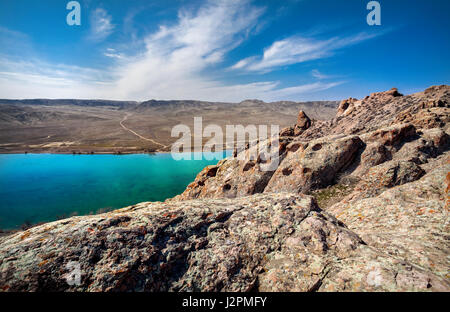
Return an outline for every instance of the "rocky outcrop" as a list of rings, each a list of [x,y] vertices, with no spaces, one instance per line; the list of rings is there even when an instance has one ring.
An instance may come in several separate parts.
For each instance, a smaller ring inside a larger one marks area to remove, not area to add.
[[[413,108],[417,109],[414,116],[422,118],[424,110],[428,110],[420,103],[432,101],[440,103],[437,108],[441,115],[450,116],[450,109],[446,106],[450,98],[450,86],[438,86],[427,89],[428,91],[407,96],[401,94],[394,88],[386,92],[374,93],[361,100],[351,98],[340,103],[338,110],[337,117],[327,122],[316,121],[312,122],[303,112],[299,113],[297,124],[280,132],[280,164],[273,172],[263,172],[257,161],[247,160],[239,160],[239,157],[226,160],[218,164],[219,168],[216,175],[205,180],[201,173],[196,179],[178,199],[236,197],[265,192],[276,192],[283,191],[301,193],[322,188],[337,182],[341,177],[348,176],[359,179],[365,175],[370,168],[391,160],[412,162],[418,165],[426,163],[428,159],[436,157],[449,149],[448,122],[435,128],[422,127],[418,119],[402,119],[401,123],[398,118]],[[415,171],[410,164],[404,174],[408,174],[410,169],[415,172],[411,174],[415,177],[420,168]],[[401,166],[386,173],[395,172],[399,167],[401,174],[406,163],[400,162]],[[395,181],[390,186],[397,185]]]
[[[282,129],[279,134],[282,137],[287,137],[294,136],[294,127],[290,126],[292,127],[287,127]]]
[[[256,287],[257,276],[263,271],[265,255],[280,248],[282,241],[289,235],[306,219],[325,219],[311,197],[282,194],[272,194],[232,200],[201,200],[173,203],[144,203],[97,216],[78,217],[42,225],[0,240],[0,289],[12,291],[44,291],[48,290],[99,291],[247,291]],[[73,261],[79,263],[82,274],[80,285],[69,285],[66,281],[66,265]],[[337,231],[349,232],[330,219]],[[360,240],[353,234],[355,243]]]
[[[316,121],[298,133],[293,132],[294,126],[279,134],[289,138],[279,165],[261,192],[268,193],[285,192],[306,193],[346,181],[351,184],[350,194],[328,209],[358,234],[372,247],[378,250],[387,250],[389,255],[414,264],[445,279],[449,277],[445,272],[449,251],[448,238],[448,205],[444,188],[439,187],[443,184],[450,169],[445,164],[449,156],[450,141],[449,132],[449,110],[450,86],[437,86],[428,89],[424,92],[407,96],[401,95],[397,89],[372,94],[362,100],[350,99],[340,102],[336,119],[326,122]],[[260,282],[262,289],[288,289],[305,290],[306,286],[296,280],[294,285],[291,278],[305,269],[295,258],[294,253],[304,254],[297,245],[289,245],[293,254],[288,257],[274,254],[272,271],[268,272]],[[420,273],[407,273],[387,277],[393,284],[392,291],[415,276],[423,276],[415,281],[423,290],[433,284]],[[346,290],[346,283],[326,282],[326,278],[319,282],[321,290]],[[357,263],[346,262],[339,274],[343,281],[355,272]],[[246,179],[242,176],[232,196],[239,196],[239,185],[245,185]],[[239,175],[235,171],[227,170],[227,178]],[[321,272],[329,278],[333,269]],[[422,216],[428,211],[432,218],[427,219]],[[285,267],[297,268],[294,274]],[[359,260],[364,262],[366,255]],[[441,189],[438,193],[432,190]]]
[[[354,98],[348,98],[350,99],[342,100],[340,103],[338,107],[337,113],[337,117],[349,115],[355,108],[356,107],[361,105],[361,102]]]
[[[304,132],[306,130],[311,126],[311,121],[304,111],[300,111],[298,115],[296,124],[294,128],[294,135],[297,136]]]
[[[101,215],[72,218],[35,227],[0,239],[0,290],[7,291],[255,291],[450,291],[448,271],[449,242],[450,140],[450,86],[434,86],[422,92],[403,96],[397,89],[376,93],[359,100],[351,98],[340,103],[336,117],[328,121],[312,120],[301,111],[296,124],[281,131],[279,140],[274,138],[261,142],[250,142],[234,155],[202,170],[182,194],[163,203],[143,203]],[[67,283],[67,264],[78,263],[82,274],[80,284]],[[257,150],[273,147],[280,161],[274,166]]]
[[[297,136],[301,134],[306,130],[311,127],[312,123],[311,119],[308,117],[304,111],[300,110],[299,114],[298,115],[296,124],[294,126],[283,128],[280,132],[280,136]]]
[[[245,196],[263,192],[274,173],[276,166],[272,170],[267,170],[267,166],[272,165],[264,161],[269,157],[264,157],[260,150],[269,150],[271,142],[270,140],[256,144],[246,148],[239,157],[232,157],[219,161],[214,175],[205,174],[206,167],[191,184],[189,184],[184,192],[169,201],[184,200],[200,198],[232,198]],[[286,147],[293,138],[284,137],[278,140],[278,155],[280,160],[284,158],[286,154]]]
[[[263,192],[275,192],[286,191],[300,193],[304,193],[314,189],[325,187],[334,182],[337,174],[347,168],[357,156],[358,152],[363,145],[363,143],[358,136],[352,136],[341,138],[334,138],[328,137],[304,143],[294,141],[287,146],[287,154],[273,175]]]
[[[448,200],[448,183],[446,177],[450,171],[450,158],[447,156],[442,159],[440,164],[435,163],[436,168],[421,178],[417,179],[423,172],[413,168],[412,172],[416,172],[416,176],[408,175],[404,178],[417,180],[411,183],[405,183],[400,186],[383,190],[384,184],[378,192],[364,192],[368,189],[378,190],[380,186],[368,185],[364,182],[347,198],[327,209],[352,230],[359,234],[368,245],[384,251],[388,254],[415,263],[421,267],[439,276],[448,279],[448,265],[449,246],[448,236],[450,228],[448,222],[449,213]]]
[[[401,261],[366,246],[362,239],[332,216],[320,210],[312,197],[279,193],[275,194],[260,194],[238,199],[197,200],[174,203],[144,203],[101,215],[84,217],[77,217],[36,227],[4,239],[0,243],[0,289],[10,291],[247,291],[253,290],[272,291],[362,290],[446,290],[449,286],[444,279],[435,274],[407,262]],[[68,283],[69,263],[78,263],[81,275],[80,284]]]
[[[336,117],[330,120],[313,123],[311,127],[300,135],[301,139],[308,140],[329,135],[344,134],[358,134],[373,131],[383,127],[388,127],[398,123],[411,123],[419,128],[428,123],[427,128],[440,127],[448,129],[450,110],[448,106],[450,102],[450,86],[446,85],[441,86],[433,86],[422,92],[409,95],[400,96],[395,89],[384,92],[372,93],[371,95],[359,100],[351,98],[341,102]],[[430,108],[424,107],[423,103],[431,103],[440,103],[438,107]]]

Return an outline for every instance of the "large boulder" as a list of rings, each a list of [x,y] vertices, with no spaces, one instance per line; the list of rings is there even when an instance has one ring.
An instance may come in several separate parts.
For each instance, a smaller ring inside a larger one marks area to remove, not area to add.
[[[408,262],[397,260],[365,245],[359,236],[349,230],[334,217],[320,210],[312,197],[308,196],[279,193],[275,194],[261,194],[235,199],[219,199],[197,200],[169,203],[143,203],[101,215],[72,218],[35,227],[0,240],[0,289],[4,291],[249,291],[254,290],[267,291],[390,290],[449,290],[449,285],[441,278]],[[68,277],[73,277],[73,268],[79,269],[80,276],[79,283]]]
[[[356,106],[361,104],[361,102],[358,102],[358,100],[354,98],[349,98],[345,100],[343,100],[341,101],[338,107],[337,113],[336,116],[338,117],[342,116],[346,116],[350,114],[354,111],[355,107]]]
[[[255,288],[258,275],[263,269],[263,261],[266,254],[278,249],[280,245],[310,213],[317,212],[317,218],[323,218],[312,197],[283,194],[271,194],[238,199],[202,200],[171,203],[143,203],[101,215],[72,218],[35,227],[0,240],[0,289],[8,291],[221,291],[248,291]],[[66,281],[67,265],[74,261],[79,264],[82,273],[80,285],[69,285]],[[335,223],[336,231],[349,232]],[[354,234],[355,242],[359,240]]]
[[[284,191],[301,193],[327,186],[335,181],[339,173],[342,172],[354,161],[363,145],[363,143],[358,136],[350,136],[339,138],[328,137],[307,142],[292,142],[286,148],[287,154],[276,171],[273,175],[264,191],[267,192],[279,192]]]
[[[311,121],[309,117],[307,116],[305,112],[301,110],[298,115],[296,124],[294,128],[294,135],[297,136],[301,134],[311,126]]]
[[[247,147],[239,153],[237,153],[232,157],[219,161],[213,174],[207,174],[207,169],[205,169],[197,175],[196,179],[189,185],[183,193],[168,201],[173,201],[200,198],[232,198],[245,196],[263,192],[279,164],[286,155],[286,146],[290,143],[292,138],[282,136],[279,140],[273,139],[262,142],[259,142]]]

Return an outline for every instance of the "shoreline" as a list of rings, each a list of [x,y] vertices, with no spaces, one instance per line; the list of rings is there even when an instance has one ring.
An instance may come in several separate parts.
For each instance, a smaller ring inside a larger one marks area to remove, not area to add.
[[[29,154],[33,155],[33,154],[37,155],[42,154],[63,155],[72,155],[76,156],[79,155],[115,155],[119,156],[122,155],[143,154],[151,154],[149,155],[158,154],[167,154],[172,152],[159,151],[151,152],[146,152],[142,151],[142,152],[137,151],[133,152],[119,152],[121,153],[113,152],[96,152],[92,153],[84,152],[66,152],[44,151],[33,151],[27,152],[11,151],[3,152],[5,151],[0,151],[0,155],[19,154],[25,154],[23,155]]]
[[[170,154],[173,152],[167,151],[144,152],[123,152],[119,153],[107,152],[85,153],[58,152],[46,151],[38,152],[40,151],[24,152],[16,152],[13,151],[9,152],[0,152],[0,155],[14,155],[12,154],[19,155],[45,155],[45,154],[52,155],[67,155],[80,156],[109,155],[121,156],[126,155],[135,155],[146,154],[150,155],[165,154]],[[222,152],[233,151],[230,149],[226,150],[218,151],[212,153],[218,153]],[[199,153],[192,150],[191,152],[182,152],[185,153]],[[200,152],[201,154],[205,152]]]
[[[68,151],[46,150],[30,150],[24,151],[22,148],[17,150],[0,150],[0,155],[5,154],[5,155],[10,154],[52,154],[59,155],[57,154],[64,155],[120,155],[143,154],[147,154],[151,155],[158,154],[168,154],[173,153],[169,150],[167,151],[165,150],[157,150],[153,151],[139,150],[120,150],[110,151],[106,150],[100,151],[91,151],[93,150],[85,151]],[[233,149],[228,148],[213,152],[220,152],[233,151]],[[196,147],[192,147],[190,153],[195,153],[199,152],[199,151],[195,151]],[[200,147],[203,150],[204,146]],[[186,151],[181,153],[187,153]],[[202,153],[204,151],[200,151]]]
[[[108,152],[101,152],[93,154],[87,153],[74,154],[67,152],[36,151],[25,153],[23,152],[19,153],[11,151],[6,152],[0,152],[0,155],[61,155],[84,156],[109,155],[120,156],[133,155],[148,154],[149,156],[164,155],[170,154],[172,152],[164,152],[166,151],[149,153],[147,152],[129,152],[120,154],[116,154]],[[57,219],[46,221],[34,223],[25,223],[17,227],[9,228],[0,228],[0,238],[14,234],[18,232],[22,232],[34,227],[44,224],[53,222],[72,217],[68,216],[61,219]],[[216,161],[229,157],[230,156],[225,154],[232,150],[224,150],[216,153],[223,153],[222,157]],[[94,210],[90,213],[94,215],[104,213],[104,211]],[[124,208],[122,207],[117,207],[107,212],[109,212]],[[136,205],[142,202],[137,202],[129,205]],[[78,216],[86,216],[91,214],[81,214]],[[178,194],[167,198],[168,199],[178,195]]]

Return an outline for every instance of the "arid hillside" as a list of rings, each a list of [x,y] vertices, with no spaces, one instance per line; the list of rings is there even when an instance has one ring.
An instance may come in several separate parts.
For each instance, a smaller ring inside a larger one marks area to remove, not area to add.
[[[142,103],[98,100],[0,100],[0,153],[26,152],[81,153],[117,153],[144,152],[170,149],[170,145],[178,138],[171,138],[171,129],[178,124],[186,124],[192,128],[194,117],[202,117],[204,124],[217,124],[223,127],[228,124],[235,125],[262,124],[275,124],[284,127],[294,122],[298,110],[303,109],[313,118],[325,120],[333,117],[338,102],[279,102],[267,103],[256,100],[247,100],[240,103],[219,103],[195,101],[147,101]]]

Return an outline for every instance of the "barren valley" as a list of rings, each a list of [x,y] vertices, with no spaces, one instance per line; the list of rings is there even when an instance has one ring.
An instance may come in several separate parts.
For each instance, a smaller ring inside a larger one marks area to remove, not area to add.
[[[95,100],[53,100],[37,99],[35,100],[0,100],[0,153],[119,153],[132,153],[168,151],[177,138],[171,137],[171,128],[178,124],[185,124],[192,128],[194,117],[202,117],[204,125],[217,124],[224,129],[225,125],[274,124],[279,125],[280,129],[294,123],[299,110],[304,110],[312,119],[327,120],[334,116],[338,102],[331,101],[303,102],[291,102],[285,101],[268,103],[257,100],[248,100],[237,103],[226,103],[191,101],[162,101],[152,100],[143,102]]]

